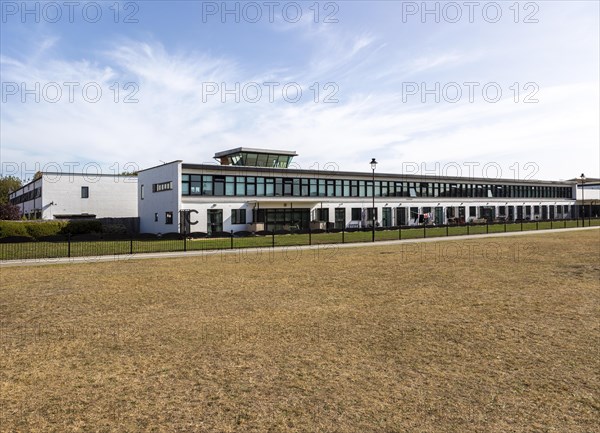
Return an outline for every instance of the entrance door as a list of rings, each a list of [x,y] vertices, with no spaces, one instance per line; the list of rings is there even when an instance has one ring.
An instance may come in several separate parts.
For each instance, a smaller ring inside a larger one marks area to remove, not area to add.
[[[523,207],[524,206],[521,205],[517,206],[517,220],[523,220]]]
[[[514,221],[514,206],[508,206],[508,220],[510,221]]]
[[[555,218],[555,207],[554,205],[550,205],[549,208],[549,215],[552,220]]]
[[[346,215],[346,209],[344,208],[336,208],[335,211],[335,228],[338,229],[344,229],[345,227]]]
[[[207,231],[208,235],[218,232],[223,232],[223,213],[222,209],[208,209],[207,212]]]
[[[392,215],[391,208],[389,207],[385,207],[383,208],[382,221],[382,226],[385,227],[390,227],[392,224]]]
[[[435,224],[439,225],[443,225],[444,223],[444,216],[443,207],[436,207],[435,210]]]
[[[542,219],[544,220],[548,219],[548,207],[546,206],[542,206]]]
[[[396,210],[396,224],[399,226],[403,226],[407,225],[406,220],[406,208],[404,207],[397,207]]]

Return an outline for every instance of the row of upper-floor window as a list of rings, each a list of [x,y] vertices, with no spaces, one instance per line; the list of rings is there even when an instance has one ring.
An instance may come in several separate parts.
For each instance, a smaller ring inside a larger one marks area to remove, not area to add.
[[[24,193],[9,200],[13,204],[18,204],[22,203],[41,197],[41,187],[39,187]]]
[[[281,196],[304,197],[373,197],[373,182],[368,180],[350,180],[328,179],[236,176],[198,175],[185,174],[182,177],[182,196],[202,195],[207,196],[263,196],[272,197]],[[450,197],[467,198],[471,197],[500,198],[572,198],[572,188],[560,186],[525,185],[481,184],[455,183],[387,181],[375,181],[374,193],[375,197]]]

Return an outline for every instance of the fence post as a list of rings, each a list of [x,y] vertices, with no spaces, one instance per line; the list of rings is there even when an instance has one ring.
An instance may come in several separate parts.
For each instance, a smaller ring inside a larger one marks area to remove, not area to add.
[[[72,257],[71,256],[71,233],[69,233],[67,234],[68,250],[68,258]]]
[[[234,245],[234,234],[233,230],[231,230],[230,235],[230,249],[233,249]]]
[[[551,229],[553,229],[553,220],[551,220]]]
[[[467,235],[470,235],[470,227],[468,223],[467,226]]]
[[[504,225],[504,232],[508,231],[507,230],[507,224],[505,220]]]
[[[133,236],[130,236],[130,255],[134,254],[133,253]]]
[[[309,225],[309,232],[308,230],[309,238],[309,246],[313,245],[312,244],[312,230]]]
[[[450,236],[449,235],[449,224],[446,224],[446,237]]]
[[[342,229],[342,243],[345,243],[345,228],[343,224]]]
[[[520,226],[520,231],[523,231],[523,219],[521,219]]]
[[[398,239],[401,240],[402,238],[402,228],[400,223],[399,226],[399,230]]]
[[[424,224],[423,228],[424,234],[424,238],[426,238],[426,225]]]
[[[273,228],[272,233],[272,246],[274,249],[275,245],[275,231]]]
[[[486,234],[489,234],[489,224],[487,220],[486,221]]]
[[[187,252],[187,237],[185,233],[183,235],[183,251],[186,252]]]
[[[563,228],[566,228],[566,220],[567,219],[563,220]]]

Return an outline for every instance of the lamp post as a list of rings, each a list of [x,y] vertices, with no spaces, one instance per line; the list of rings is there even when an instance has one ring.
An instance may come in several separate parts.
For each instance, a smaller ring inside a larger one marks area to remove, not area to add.
[[[375,224],[376,220],[375,211],[375,171],[377,164],[376,158],[372,158],[370,164],[372,171],[372,242],[375,242]]]
[[[582,185],[582,224],[584,227],[585,223],[585,207],[584,188],[586,178],[583,172],[580,177],[580,178]]]

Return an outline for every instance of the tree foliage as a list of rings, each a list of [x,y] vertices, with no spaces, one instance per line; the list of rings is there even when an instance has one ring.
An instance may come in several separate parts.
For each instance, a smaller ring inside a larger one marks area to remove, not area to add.
[[[20,179],[14,176],[0,176],[0,204],[4,204],[8,203],[8,197],[9,193],[18,189],[23,185]]]

